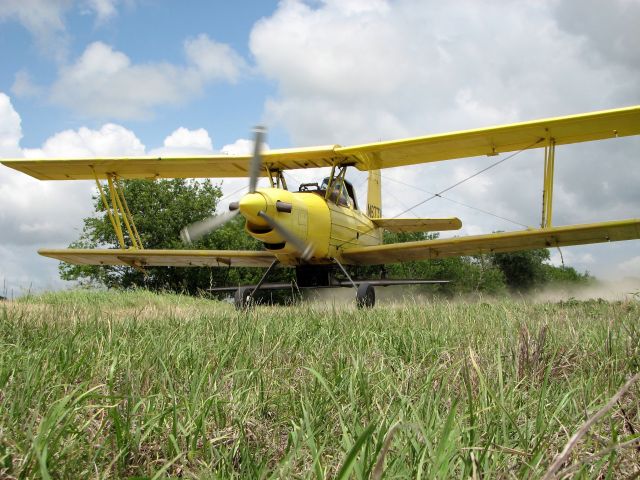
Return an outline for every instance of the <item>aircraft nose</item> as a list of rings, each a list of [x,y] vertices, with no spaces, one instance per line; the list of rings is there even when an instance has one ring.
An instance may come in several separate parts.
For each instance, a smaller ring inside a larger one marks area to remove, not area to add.
[[[267,211],[267,203],[265,197],[259,193],[248,193],[242,197],[239,203],[239,207],[240,211],[245,218],[250,218],[255,221],[255,220],[260,219],[257,214],[261,211]]]

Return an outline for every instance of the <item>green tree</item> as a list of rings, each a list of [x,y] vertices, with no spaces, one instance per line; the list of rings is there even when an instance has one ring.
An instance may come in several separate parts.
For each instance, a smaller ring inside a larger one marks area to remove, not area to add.
[[[556,284],[587,285],[591,283],[595,280],[594,277],[587,272],[581,273],[575,270],[575,268],[568,266],[557,266],[546,264],[544,265],[546,282]]]
[[[505,253],[495,253],[490,256],[492,262],[503,272],[507,285],[512,291],[523,292],[530,290],[545,283],[547,279],[544,262],[548,261],[550,257],[548,249],[537,249],[535,250],[521,251]]]
[[[548,249],[533,250],[505,253],[498,253],[490,255],[491,260],[504,274],[508,288],[513,291],[522,293],[548,284],[577,285],[584,285],[590,283],[594,279],[588,272],[580,273],[570,266],[556,266],[549,264],[550,254]]]
[[[122,182],[121,186],[136,225],[140,233],[143,246],[149,249],[185,249],[178,234],[185,225],[212,215],[221,196],[221,189],[209,180],[200,181],[179,179],[153,181],[143,180],[127,180]],[[255,282],[261,273],[261,269],[178,267],[146,267],[144,273],[134,268],[118,266],[85,266],[62,263],[59,268],[62,279],[88,284],[125,288],[137,286],[157,290],[168,290],[194,294],[211,286],[234,285]],[[96,191],[94,198],[95,215],[84,219],[84,227],[79,239],[71,244],[69,248],[119,248],[117,238],[100,197]],[[244,222],[240,216],[187,248],[200,249],[231,249],[256,250],[261,248],[261,244],[244,232]],[[125,230],[125,240],[129,240]]]

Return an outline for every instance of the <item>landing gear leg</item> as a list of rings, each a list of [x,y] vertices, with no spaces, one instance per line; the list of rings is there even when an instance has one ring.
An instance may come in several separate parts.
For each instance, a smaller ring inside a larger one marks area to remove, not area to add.
[[[364,282],[359,284],[359,286],[355,283],[342,264],[338,260],[334,258],[334,260],[340,268],[349,281],[353,286],[356,291],[356,303],[358,308],[370,308],[374,306],[375,302],[375,292],[374,287],[370,283]]]
[[[254,300],[254,296],[257,291],[262,285],[271,271],[278,262],[276,258],[266,271],[258,283],[255,287],[251,286],[239,287],[234,296],[234,304],[237,309],[243,309],[247,308],[253,304]]]
[[[364,282],[359,285],[357,291],[356,297],[357,307],[361,309],[364,308],[372,308],[375,304],[375,291],[373,286],[369,283]]]

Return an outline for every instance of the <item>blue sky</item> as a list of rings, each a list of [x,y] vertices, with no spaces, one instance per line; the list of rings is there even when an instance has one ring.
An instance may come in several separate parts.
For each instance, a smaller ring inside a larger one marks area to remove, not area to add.
[[[96,41],[103,42],[126,54],[133,63],[164,62],[179,64],[184,62],[183,41],[200,34],[206,34],[217,41],[230,45],[245,58],[251,59],[248,42],[249,35],[255,22],[274,11],[278,2],[266,1],[226,2],[192,1],[178,9],[175,3],[163,1],[148,1],[126,4],[114,3],[118,9],[114,17],[102,20],[85,4],[78,2],[64,10],[65,31],[56,36],[62,38],[66,57],[71,60],[80,56],[87,46]],[[178,125],[190,128],[204,128],[216,134],[216,143],[230,143],[261,119],[263,99],[275,89],[273,83],[258,78],[250,72],[245,72],[241,80],[232,85],[208,85],[198,100],[181,107],[159,105],[153,112],[153,118],[128,123],[145,143],[151,145],[160,144],[166,135]],[[18,21],[7,17],[0,25],[3,60],[0,90],[10,92],[17,72],[27,72],[36,85],[46,85],[55,82],[60,64],[53,53],[42,48],[34,39],[34,35]],[[88,117],[51,104],[46,97],[41,96],[21,98],[13,95],[14,106],[21,114],[23,125],[23,146],[38,146],[47,138],[61,129],[97,126],[112,119],[108,117]],[[271,138],[281,137],[279,142],[287,142],[286,135],[281,132],[272,132]]]
[[[640,54],[637,31],[640,20],[640,0],[542,0],[534,2],[402,0],[304,0],[220,2],[206,1],[175,2],[155,0],[2,0],[0,10],[0,157],[35,157],[236,152],[247,147],[251,126],[260,123],[269,126],[268,143],[272,148],[335,143],[344,145],[500,124],[640,104]],[[91,213],[91,182],[41,183],[0,167],[0,280],[16,288],[60,288],[55,262],[36,255],[37,247],[64,247],[78,236],[83,217]],[[554,221],[557,225],[637,217],[640,209],[638,137],[564,147],[557,151]],[[511,229],[539,223],[542,176],[542,153],[526,152],[448,193],[452,199],[516,221],[512,223],[442,199],[412,209],[411,216],[460,216],[464,235]],[[384,211],[392,216],[425,199],[427,191],[439,191],[495,161],[490,157],[383,171]],[[640,277],[640,250],[635,242],[562,249],[566,263],[606,278]],[[290,172],[296,178],[307,180],[323,175],[319,172]],[[225,192],[238,188],[238,180],[224,181]],[[363,177],[352,174],[357,186]]]

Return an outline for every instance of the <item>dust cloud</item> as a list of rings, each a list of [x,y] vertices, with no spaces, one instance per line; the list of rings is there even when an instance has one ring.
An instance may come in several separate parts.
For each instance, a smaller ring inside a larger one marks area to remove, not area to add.
[[[426,304],[433,301],[439,297],[433,295],[436,289],[431,290],[429,287],[403,286],[388,286],[386,287],[375,287],[376,301],[376,306],[404,304]],[[305,301],[320,306],[344,306],[355,305],[356,292],[354,288],[341,287],[343,288],[327,288],[305,291]]]
[[[640,300],[640,278],[626,278],[614,281],[597,280],[586,286],[575,287],[571,286],[550,286],[537,293],[531,294],[530,299],[536,302],[552,302],[565,301],[571,299],[579,300],[600,299],[611,301]]]
[[[512,294],[511,299],[539,303],[550,302],[552,303],[571,300],[581,300],[600,299],[608,301],[619,301],[640,300],[640,278],[627,278],[614,281],[597,280],[585,286],[559,285],[550,285],[539,291],[527,294]],[[479,292],[448,297],[438,296],[433,290],[412,286],[391,286],[387,287],[376,287],[376,306],[406,305],[410,304],[425,305],[442,300],[449,302],[462,302],[467,303],[499,301],[506,298],[502,295],[494,296],[483,294]],[[305,301],[318,307],[346,306],[355,306],[355,290],[351,288],[332,288],[326,289],[309,290],[304,294]]]

